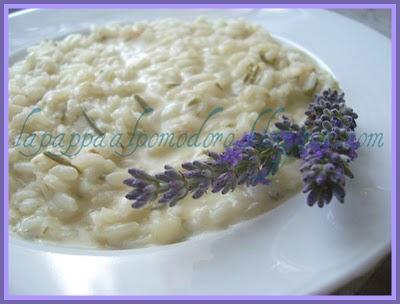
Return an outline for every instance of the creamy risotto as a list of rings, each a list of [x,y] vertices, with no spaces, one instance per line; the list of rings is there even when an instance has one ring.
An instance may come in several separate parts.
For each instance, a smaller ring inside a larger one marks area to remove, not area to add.
[[[124,196],[130,189],[121,182],[129,176],[127,170],[132,167],[144,169],[152,173],[161,172],[165,163],[179,168],[181,162],[204,158],[206,147],[155,145],[144,145],[130,152],[126,143],[136,128],[143,134],[192,134],[201,129],[201,138],[216,130],[223,135],[234,134],[236,139],[251,129],[259,114],[267,108],[284,107],[286,113],[300,121],[307,104],[315,93],[326,87],[336,86],[334,80],[305,54],[284,46],[262,28],[237,19],[212,21],[202,18],[190,23],[174,20],[162,20],[124,25],[111,25],[94,29],[88,34],[73,34],[59,41],[44,41],[29,49],[26,57],[9,69],[9,127],[10,227],[13,232],[25,238],[51,241],[64,245],[105,248],[129,248],[177,242],[203,231],[223,228],[271,209],[290,195],[299,190],[301,185],[296,162],[286,162],[269,186],[239,187],[234,192],[223,195],[210,193],[196,200],[186,198],[171,208],[159,208],[155,205],[135,210]],[[105,137],[104,146],[71,144],[74,134],[93,134],[99,137],[105,134],[121,134],[120,142],[113,145],[109,136]],[[206,149],[222,151],[224,143],[220,141]],[[219,106],[224,109],[208,119],[209,113]],[[266,119],[261,119],[257,125],[258,129],[263,127]],[[145,106],[154,110],[143,115]],[[61,161],[53,156],[65,153]]]

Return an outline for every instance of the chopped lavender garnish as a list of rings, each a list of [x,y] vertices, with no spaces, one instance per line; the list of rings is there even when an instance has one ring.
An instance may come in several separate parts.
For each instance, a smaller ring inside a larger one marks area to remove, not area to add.
[[[134,201],[132,205],[136,209],[156,201],[160,204],[173,206],[180,200],[188,195],[195,199],[199,198],[209,190],[214,193],[220,192],[224,194],[230,191],[234,191],[237,185],[255,186],[259,184],[270,184],[270,179],[278,170],[283,158],[289,156],[302,159],[303,162],[301,168],[304,184],[303,192],[308,193],[307,201],[310,206],[316,203],[321,207],[325,204],[329,203],[334,195],[340,202],[344,201],[345,176],[353,177],[348,164],[352,160],[358,157],[356,151],[359,146],[354,133],[356,115],[351,108],[346,107],[343,94],[339,94],[335,91],[328,90],[315,97],[306,114],[307,118],[304,125],[300,126],[283,116],[281,121],[276,124],[277,130],[272,132],[257,132],[247,133],[239,140],[219,154],[212,152],[208,153],[209,159],[205,161],[195,161],[182,164],[182,169],[178,170],[170,166],[165,166],[165,171],[151,176],[142,170],[132,169],[128,171],[133,178],[126,179],[124,183],[134,189],[126,195],[127,199]]]

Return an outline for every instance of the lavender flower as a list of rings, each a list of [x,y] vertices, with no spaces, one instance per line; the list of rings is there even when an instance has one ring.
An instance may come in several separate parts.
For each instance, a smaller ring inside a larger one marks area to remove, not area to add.
[[[195,161],[182,164],[182,170],[179,171],[169,166],[165,166],[165,171],[153,176],[149,175],[143,171],[136,169],[130,169],[129,172],[133,178],[126,179],[124,183],[134,189],[126,195],[127,199],[134,200],[133,207],[138,208],[158,199],[158,203],[173,206],[180,200],[189,194],[195,199],[199,198],[209,190],[214,193],[220,192],[224,194],[235,189],[237,185],[245,184],[248,186],[255,186],[259,184],[268,184],[270,181],[267,177],[275,174],[278,170],[281,157],[284,153],[284,149],[274,141],[272,137],[267,134],[263,134],[255,132],[246,134],[239,140],[220,154],[209,152],[207,161]]]
[[[165,171],[153,176],[137,169],[130,169],[129,173],[133,176],[123,182],[134,189],[126,195],[126,198],[134,201],[132,206],[137,209],[157,200],[159,204],[172,206],[189,194],[195,199],[199,198],[209,190],[214,193],[220,192],[224,194],[235,189],[239,185],[253,186],[270,183],[270,177],[277,173],[283,157],[290,156],[302,159],[303,163],[301,168],[304,184],[303,192],[308,193],[307,201],[310,206],[316,203],[321,207],[325,204],[329,203],[334,195],[340,202],[344,201],[345,176],[353,177],[348,164],[352,160],[356,158],[359,145],[354,134],[356,114],[345,105],[344,95],[327,89],[322,95],[318,95],[310,105],[306,113],[307,118],[304,125],[300,126],[283,116],[281,121],[276,124],[277,130],[270,133],[264,132],[247,133],[239,140],[219,154],[210,151],[208,160],[183,163],[181,171],[165,165]]]
[[[333,194],[340,202],[344,203],[345,191],[345,175],[353,179],[353,175],[349,168],[349,162],[353,160],[357,157],[356,151],[359,146],[354,131],[356,125],[355,121],[357,117],[353,110],[345,105],[344,94],[339,94],[335,91],[327,90],[321,95],[315,97],[314,102],[310,104],[306,116],[305,127],[309,134],[309,139],[302,150],[300,156],[303,161],[301,169],[304,185],[303,192],[308,193],[307,202],[310,206],[316,203],[321,207],[331,201]]]

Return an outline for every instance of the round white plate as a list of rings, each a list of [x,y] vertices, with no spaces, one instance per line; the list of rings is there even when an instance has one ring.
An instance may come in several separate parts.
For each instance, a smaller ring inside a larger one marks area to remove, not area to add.
[[[391,238],[391,58],[390,41],[369,28],[333,13],[319,10],[252,10],[124,10],[37,10],[18,13],[9,19],[9,52],[10,58],[42,39],[59,37],[88,28],[89,24],[101,24],[112,21],[133,22],[142,19],[173,17],[191,20],[199,14],[212,18],[239,17],[264,26],[275,35],[300,45],[326,63],[334,73],[346,93],[348,103],[360,115],[358,133],[384,133],[384,146],[362,147],[359,159],[351,166],[356,178],[348,182],[346,202],[343,206],[335,201],[325,208],[308,207],[301,193],[270,212],[222,231],[205,234],[181,243],[166,246],[120,251],[105,251],[70,249],[36,244],[11,238],[9,253],[9,285],[11,294],[26,295],[181,295],[256,295],[327,294],[369,269],[390,250]]]

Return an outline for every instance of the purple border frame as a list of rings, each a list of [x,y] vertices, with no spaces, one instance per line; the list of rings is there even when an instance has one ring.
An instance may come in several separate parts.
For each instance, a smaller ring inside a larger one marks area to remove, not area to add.
[[[3,84],[4,101],[8,100],[8,87],[7,83],[8,69],[8,10],[14,8],[144,8],[148,9],[161,8],[174,8],[178,9],[193,8],[306,8],[387,9],[391,9],[392,23],[391,35],[392,43],[392,147],[392,170],[391,174],[392,188],[391,198],[392,202],[391,216],[392,226],[392,295],[386,296],[277,296],[152,296],[14,296],[8,294],[8,187],[8,171],[4,171],[8,166],[8,156],[4,148],[8,145],[8,135],[7,102],[4,102],[1,108],[1,115],[4,119],[3,128],[4,149],[1,150],[3,161],[1,165],[3,174],[1,178],[1,184],[4,200],[3,219],[4,235],[2,235],[4,271],[4,276],[0,276],[4,287],[2,291],[4,300],[57,300],[193,300],[246,300],[284,300],[299,300],[304,303],[317,300],[330,300],[334,302],[341,300],[366,300],[370,303],[379,303],[383,300],[393,301],[397,299],[397,229],[396,225],[397,211],[396,205],[397,197],[396,191],[397,185],[397,125],[396,121],[397,115],[396,97],[397,73],[398,68],[396,59],[397,35],[396,29],[397,11],[396,1],[383,0],[379,1],[363,0],[353,0],[351,4],[344,0],[334,0],[329,3],[321,3],[317,0],[305,0],[302,4],[294,0],[287,0],[283,3],[264,3],[267,1],[251,0],[246,3],[235,0],[220,0],[216,3],[211,0],[206,0],[201,3],[187,3],[191,0],[170,0],[168,4],[160,0],[154,0],[150,3],[140,2],[134,4],[123,0],[117,0],[113,5],[104,0],[101,5],[93,0],[86,0],[84,4],[77,0],[72,0],[55,3],[50,0],[41,0],[39,4],[34,4],[26,0],[4,2],[2,6],[2,13],[4,28],[2,41],[3,45],[2,51],[4,68],[2,76]]]

